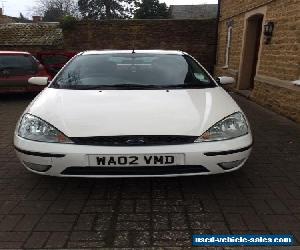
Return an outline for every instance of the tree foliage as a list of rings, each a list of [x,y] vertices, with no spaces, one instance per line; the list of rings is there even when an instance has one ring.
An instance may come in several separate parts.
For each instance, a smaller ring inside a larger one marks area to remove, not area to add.
[[[135,2],[137,0],[79,0],[78,2],[79,10],[81,14],[84,19],[93,19],[97,20],[102,19],[124,19],[131,18],[134,10]]]
[[[55,7],[50,6],[50,8],[46,10],[44,14],[43,21],[53,22],[58,21],[63,18],[66,14],[63,10]]]
[[[159,1],[157,0],[141,0],[141,2],[138,2],[137,5],[137,9],[136,9],[134,14],[134,18],[141,19],[164,19],[169,17],[169,9],[165,3],[159,3]]]
[[[69,16],[78,17],[79,13],[77,4],[75,0],[37,0],[37,6],[34,10],[35,15],[39,15],[43,16],[43,20],[46,21],[52,22],[56,21],[60,21],[64,16]]]
[[[78,21],[75,17],[71,16],[64,16],[60,21],[60,27],[64,30],[69,30],[73,29],[76,25]]]

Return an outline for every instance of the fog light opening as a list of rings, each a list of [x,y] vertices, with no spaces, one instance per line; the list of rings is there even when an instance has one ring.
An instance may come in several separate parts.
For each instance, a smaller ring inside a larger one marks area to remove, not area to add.
[[[232,161],[230,162],[226,162],[218,163],[219,166],[225,170],[228,170],[239,166],[245,159],[241,159],[241,160]]]
[[[25,165],[27,167],[35,171],[41,172],[45,172],[51,168],[51,165],[40,165],[42,164],[31,163],[23,161],[23,162]]]

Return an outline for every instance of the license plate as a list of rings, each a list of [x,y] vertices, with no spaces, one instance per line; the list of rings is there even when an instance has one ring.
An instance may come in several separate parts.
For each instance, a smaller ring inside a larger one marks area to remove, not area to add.
[[[128,166],[132,167],[143,166],[165,166],[180,165],[184,165],[184,154],[145,154],[141,155],[141,154],[135,155],[88,155],[89,161],[90,166],[113,167]]]

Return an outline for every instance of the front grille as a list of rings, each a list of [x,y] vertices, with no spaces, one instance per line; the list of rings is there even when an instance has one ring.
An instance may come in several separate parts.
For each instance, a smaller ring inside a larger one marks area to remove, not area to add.
[[[198,137],[196,136],[182,136],[174,135],[176,136],[168,135],[133,135],[131,136],[108,136],[86,137],[74,137],[70,138],[75,144],[84,145],[88,145],[111,146],[145,146],[166,145],[176,145],[193,143]]]
[[[202,173],[209,172],[209,170],[202,166],[198,165],[180,165],[176,166],[158,166],[136,167],[68,167],[60,174],[65,175],[69,175],[73,176],[80,175],[158,175],[179,174],[198,173]]]

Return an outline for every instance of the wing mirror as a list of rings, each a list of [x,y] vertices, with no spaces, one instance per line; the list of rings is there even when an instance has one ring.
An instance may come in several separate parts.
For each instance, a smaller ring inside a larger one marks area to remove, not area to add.
[[[48,77],[31,77],[30,79],[29,77],[28,83],[33,85],[37,85],[44,86],[48,85]]]
[[[232,77],[225,76],[221,76],[216,79],[217,83],[221,84],[222,85],[232,84],[235,83],[235,79]]]

